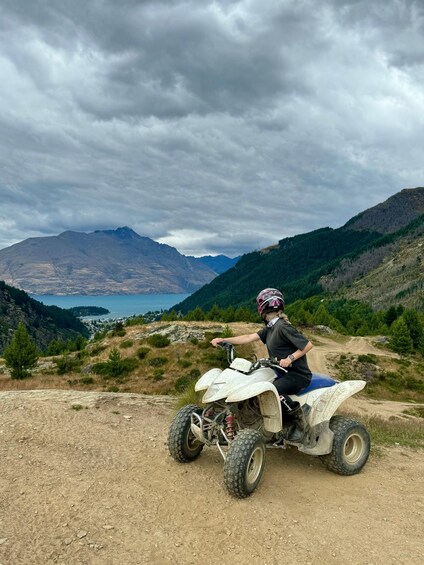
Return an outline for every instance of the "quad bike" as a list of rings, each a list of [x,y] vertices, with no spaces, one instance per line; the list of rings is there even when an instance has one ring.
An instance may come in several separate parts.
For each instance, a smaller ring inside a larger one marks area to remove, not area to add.
[[[319,456],[328,469],[341,475],[352,475],[358,473],[366,463],[370,452],[370,437],[364,425],[352,419],[333,414],[343,401],[364,388],[366,381],[354,380],[340,382],[329,377],[315,374],[308,386],[290,397],[301,404],[303,416],[303,438],[295,442],[289,440],[294,423],[287,421],[283,423],[280,399],[273,382],[277,376],[274,369],[283,370],[275,359],[268,358],[251,361],[235,357],[233,345],[221,341],[220,346],[226,348],[229,367],[223,370],[215,368],[208,371],[196,382],[195,391],[205,391],[202,400],[204,406],[186,405],[177,412],[170,426],[168,437],[168,448],[171,455],[178,462],[191,462],[199,456],[204,446],[217,446],[224,460],[224,483],[229,493],[239,499],[251,495],[261,480],[264,470],[266,448],[285,448],[289,445],[294,445],[303,453]]]

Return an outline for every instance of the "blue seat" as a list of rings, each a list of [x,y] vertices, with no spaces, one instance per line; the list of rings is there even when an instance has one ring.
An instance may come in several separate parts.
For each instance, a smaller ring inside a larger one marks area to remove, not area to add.
[[[314,373],[312,375],[312,379],[309,385],[296,393],[296,396],[301,396],[310,392],[317,389],[329,387],[336,385],[338,381],[335,380],[328,376]]]

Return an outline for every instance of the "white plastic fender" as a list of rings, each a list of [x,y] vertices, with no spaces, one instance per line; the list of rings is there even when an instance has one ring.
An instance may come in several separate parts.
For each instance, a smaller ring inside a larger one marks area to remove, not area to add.
[[[265,382],[255,382],[234,391],[226,398],[226,403],[239,402],[252,398],[258,397],[261,413],[264,419],[264,430],[275,433],[281,431],[282,427],[282,422],[281,405],[278,393],[274,385],[270,382]]]
[[[198,391],[205,390],[210,386],[217,376],[219,376],[222,372],[222,370],[217,368],[213,368],[202,375],[196,383],[195,386],[195,391]]]
[[[298,396],[294,395],[290,395],[291,399],[299,401],[302,404],[307,404],[311,406],[311,410],[307,418],[308,422],[311,427],[322,422],[329,421],[339,406],[348,398],[363,389],[366,385],[366,381],[357,380],[353,381],[343,381],[333,386],[314,390],[305,395]]]
[[[229,368],[226,368],[217,375],[206,391],[202,399],[203,404],[217,401],[226,397],[226,393],[221,392],[227,387],[230,391],[236,386],[240,386],[238,383],[242,382],[243,374]]]
[[[272,382],[275,378],[275,374],[273,370],[268,368],[261,368],[248,375],[239,372],[230,368],[227,368],[215,379],[206,392],[202,400],[203,403],[215,402],[224,399],[229,395],[236,391],[248,389],[248,388],[252,383],[261,382]]]

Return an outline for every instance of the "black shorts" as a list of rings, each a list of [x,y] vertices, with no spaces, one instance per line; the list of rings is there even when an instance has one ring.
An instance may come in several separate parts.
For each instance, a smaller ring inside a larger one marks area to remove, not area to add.
[[[277,390],[279,394],[295,394],[304,388],[308,386],[311,381],[311,378],[295,373],[289,371],[282,376],[278,376],[278,378],[272,382]]]

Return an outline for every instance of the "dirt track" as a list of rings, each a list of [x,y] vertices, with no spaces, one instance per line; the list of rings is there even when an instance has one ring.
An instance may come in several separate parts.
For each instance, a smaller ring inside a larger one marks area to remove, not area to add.
[[[223,489],[221,457],[216,450],[206,449],[194,464],[179,465],[168,456],[165,444],[168,425],[172,410],[166,397],[151,399],[142,396],[51,391],[0,393],[0,564],[5,565],[87,564],[91,565],[180,564],[302,564],[421,565],[424,561],[423,525],[424,521],[424,454],[402,448],[387,450],[382,457],[372,457],[360,475],[343,478],[327,471],[318,459],[306,456],[293,449],[268,451],[266,471],[262,483],[251,498],[244,500],[233,500]]]

